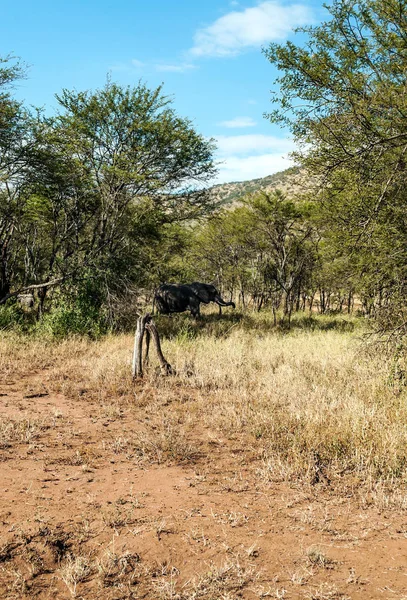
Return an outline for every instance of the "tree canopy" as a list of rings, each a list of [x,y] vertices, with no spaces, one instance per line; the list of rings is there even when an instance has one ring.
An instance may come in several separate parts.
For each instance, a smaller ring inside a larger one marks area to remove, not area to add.
[[[14,135],[2,135],[0,165],[1,173],[0,246],[1,272],[0,303],[22,291],[33,290],[41,292],[42,304],[49,287],[87,280],[100,281],[110,292],[135,282],[139,285],[145,283],[152,248],[159,252],[157,240],[162,240],[170,226],[203,214],[212,208],[206,185],[215,172],[212,156],[213,143],[196,132],[188,119],[178,116],[160,87],[152,91],[140,82],[136,87],[122,87],[110,81],[101,89],[91,92],[64,91],[57,97],[60,107],[59,115],[50,118],[40,114],[19,113],[20,107],[5,93],[2,103],[15,111],[16,125],[8,124]],[[15,70],[4,69],[3,78],[6,83],[19,73]]]
[[[25,74],[22,65],[8,57],[0,63],[0,305],[24,291],[35,291],[39,315],[54,306],[73,329],[86,327],[99,315],[111,322],[137,290],[150,292],[163,281],[190,281],[196,279],[215,283],[221,292],[238,300],[243,308],[272,306],[275,318],[278,307],[289,321],[292,310],[319,307],[320,311],[351,309],[356,295],[364,312],[381,317],[383,323],[407,332],[407,312],[404,307],[407,290],[407,128],[406,124],[407,2],[399,0],[335,0],[327,9],[327,19],[319,25],[300,29],[296,41],[270,45],[263,53],[280,71],[269,119],[288,127],[298,144],[297,159],[315,186],[295,199],[275,190],[251,194],[239,200],[239,206],[217,211],[208,186],[217,170],[213,159],[214,143],[198,133],[189,119],[179,116],[161,86],[151,90],[143,83],[127,88],[108,80],[101,89],[90,91],[63,90],[57,97],[59,113],[51,117],[27,110],[12,98],[12,83]]]
[[[357,275],[368,280],[372,294],[393,299],[404,290],[407,277],[405,254],[406,240],[407,90],[405,74],[407,65],[407,3],[403,0],[335,0],[327,9],[330,18],[319,25],[301,29],[307,40],[303,45],[290,42],[270,45],[265,51],[266,56],[282,72],[272,99],[278,106],[269,115],[271,120],[288,126],[299,145],[298,158],[309,172],[318,176],[322,228],[326,231],[339,256],[346,257]]]

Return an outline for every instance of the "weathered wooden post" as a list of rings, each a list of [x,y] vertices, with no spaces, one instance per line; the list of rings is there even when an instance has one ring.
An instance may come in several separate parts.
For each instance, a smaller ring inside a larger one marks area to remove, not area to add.
[[[154,343],[160,365],[161,371],[164,375],[174,374],[174,371],[163,355],[161,345],[157,328],[150,314],[147,314],[138,318],[135,336],[133,357],[132,370],[133,379],[139,378],[143,377],[143,365],[148,365],[150,341],[152,336]],[[144,361],[142,355],[144,334],[146,338],[146,351]]]
[[[132,375],[133,379],[137,378],[142,376],[142,343],[144,334],[144,330],[143,317],[138,317],[135,335],[133,355],[132,370]]]
[[[133,379],[143,376],[142,351],[142,347],[145,330],[146,318],[148,315],[139,317],[137,321],[137,325],[135,334],[134,349],[133,356],[132,373]]]

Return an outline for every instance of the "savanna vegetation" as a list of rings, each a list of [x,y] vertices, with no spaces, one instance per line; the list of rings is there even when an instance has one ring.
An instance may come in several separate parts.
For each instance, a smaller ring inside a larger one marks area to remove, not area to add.
[[[244,308],[280,310],[287,321],[294,310],[353,311],[355,298],[362,312],[376,318],[380,330],[404,334],[405,247],[406,233],[404,209],[406,133],[405,128],[405,7],[401,1],[362,0],[358,3],[338,0],[329,7],[328,21],[302,31],[307,43],[272,44],[264,50],[267,59],[278,67],[281,73],[273,100],[278,105],[268,118],[289,128],[298,143],[297,162],[306,169],[313,187],[291,198],[279,192],[254,192],[240,198],[240,204],[220,210],[207,187],[216,170],[213,158],[214,143],[196,132],[188,119],[178,116],[161,88],[152,91],[143,84],[125,89],[109,80],[101,90],[81,92],[65,90],[57,96],[60,112],[52,117],[30,111],[12,98],[12,83],[24,75],[24,67],[10,57],[3,59],[0,78],[1,94],[0,178],[1,186],[0,243],[0,322],[7,326],[28,320],[14,300],[20,293],[34,293],[36,298],[35,325],[62,336],[70,331],[95,334],[127,327],[139,299],[150,299],[155,286],[163,282],[196,280],[213,281],[224,295],[232,297]]]
[[[2,474],[0,560],[1,597],[23,599],[32,597],[187,600],[274,597],[307,600],[382,598],[387,591],[405,598],[407,437],[405,336],[407,317],[405,305],[407,232],[405,202],[407,151],[406,61],[407,7],[403,0],[333,0],[325,23],[301,30],[301,43],[271,44],[263,53],[281,72],[270,118],[290,129],[298,144],[297,161],[310,183],[295,194],[251,189],[226,206],[208,187],[215,172],[214,143],[198,133],[188,119],[177,114],[162,88],[122,87],[108,79],[103,89],[81,92],[64,90],[58,95],[59,113],[53,116],[29,109],[13,97],[13,84],[26,74],[24,64],[9,56],[0,63],[0,445]],[[154,289],[164,281],[212,281],[226,300],[234,300],[238,307],[221,315],[207,309],[199,321],[185,315],[155,317],[166,355],[174,370],[171,377],[161,377],[153,356],[142,381],[131,379],[132,336],[138,312],[150,309]],[[376,350],[383,338],[392,344],[390,353]]]
[[[36,597],[80,598],[186,600],[286,598],[310,599],[381,598],[390,577],[393,590],[405,591],[405,541],[406,407],[404,382],[394,360],[360,349],[360,322],[353,317],[293,315],[291,333],[276,328],[270,311],[234,315],[205,314],[205,320],[194,322],[186,315],[157,318],[166,355],[177,374],[162,378],[153,360],[142,381],[132,381],[130,368],[133,336],[126,334],[107,335],[95,342],[87,337],[70,337],[57,343],[9,332],[0,343],[1,399],[0,440],[3,489],[1,500],[0,589],[4,598],[21,600]]]
[[[259,336],[273,333],[324,330],[314,315],[339,316],[330,325],[347,334],[355,327],[354,316],[369,315],[377,330],[398,343],[385,375],[400,394],[405,383],[403,340],[405,325],[404,289],[407,279],[404,256],[407,238],[404,210],[406,132],[403,109],[406,95],[404,78],[406,12],[399,1],[362,0],[358,3],[338,0],[330,8],[327,22],[301,31],[307,36],[306,44],[273,44],[263,52],[280,69],[279,90],[274,99],[278,106],[268,117],[290,128],[298,143],[297,161],[309,174],[311,185],[292,198],[279,191],[253,191],[228,208],[217,206],[208,185],[216,170],[213,142],[196,132],[188,119],[178,116],[161,88],[150,90],[143,84],[125,89],[109,80],[101,90],[81,92],[65,90],[56,97],[61,110],[54,116],[31,112],[13,98],[11,85],[25,74],[23,64],[8,56],[1,65],[0,208],[0,327],[12,336],[27,332],[62,340],[72,333],[96,338],[134,328],[137,312],[150,303],[155,287],[165,281],[213,281],[225,298],[238,302],[238,312],[219,321],[211,314],[200,325],[181,319],[174,327],[162,319],[159,326],[165,339],[192,340],[197,349],[202,342],[238,334],[253,356],[247,359],[249,371],[257,364],[247,331]],[[298,455],[310,456],[328,453],[345,462],[366,440],[353,422],[341,438],[338,430],[349,417],[337,417],[338,432],[329,437],[329,452],[313,428],[300,427],[297,414],[291,425],[297,433],[281,440],[294,442],[298,433]],[[402,430],[393,465],[385,476],[405,473]],[[358,454],[360,461],[351,468],[381,475],[384,465],[377,469]],[[392,428],[403,410],[396,399],[397,408],[383,419]],[[26,292],[35,296],[34,308],[29,310],[18,301]],[[376,432],[393,436],[379,418]],[[292,431],[290,425],[284,422],[280,432]],[[229,349],[221,350],[227,360]],[[385,409],[393,411],[393,401]],[[265,425],[259,425],[260,438]],[[257,379],[251,370],[250,381]],[[367,330],[359,324],[356,331]]]

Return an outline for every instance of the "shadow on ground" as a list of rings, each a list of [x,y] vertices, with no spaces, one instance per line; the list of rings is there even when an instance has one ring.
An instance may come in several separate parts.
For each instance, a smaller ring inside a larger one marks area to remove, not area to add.
[[[279,318],[276,326],[271,312],[250,313],[244,313],[237,310],[220,315],[216,313],[203,314],[197,321],[188,314],[178,314],[170,316],[156,315],[155,319],[161,335],[168,339],[194,339],[201,336],[226,337],[233,331],[237,329],[248,332],[252,331],[258,333],[274,332],[278,334],[289,334],[298,330],[307,331],[336,331],[346,333],[354,331],[356,324],[356,319],[343,315],[322,315],[314,316],[301,313],[293,315],[290,323]]]

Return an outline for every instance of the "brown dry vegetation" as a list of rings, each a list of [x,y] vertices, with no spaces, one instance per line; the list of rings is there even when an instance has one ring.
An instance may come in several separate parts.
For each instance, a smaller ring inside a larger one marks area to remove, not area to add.
[[[340,318],[295,319],[291,333],[274,330],[266,314],[239,319],[209,315],[197,326],[186,317],[159,320],[158,328],[164,334],[163,351],[178,375],[163,379],[152,362],[144,381],[131,382],[132,335],[111,336],[95,343],[81,338],[55,342],[4,334],[0,344],[0,447],[2,482],[0,505],[0,596],[6,598],[140,598],[177,599],[291,598],[314,599],[403,598],[406,594],[407,524],[405,486],[407,447],[407,407],[402,366],[366,348],[357,322]]]

